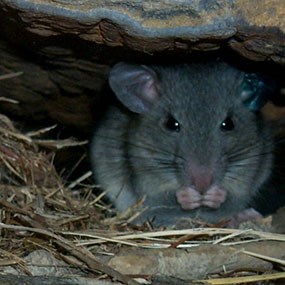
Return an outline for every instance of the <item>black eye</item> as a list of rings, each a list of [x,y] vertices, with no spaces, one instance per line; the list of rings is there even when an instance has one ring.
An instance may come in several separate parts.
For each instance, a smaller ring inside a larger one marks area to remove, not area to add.
[[[180,124],[174,117],[170,116],[169,116],[168,120],[167,118],[166,126],[168,130],[173,131],[179,132],[180,130]]]
[[[225,131],[229,131],[234,129],[234,124],[231,118],[232,117],[226,117],[226,119],[222,122],[220,126],[221,130]]]

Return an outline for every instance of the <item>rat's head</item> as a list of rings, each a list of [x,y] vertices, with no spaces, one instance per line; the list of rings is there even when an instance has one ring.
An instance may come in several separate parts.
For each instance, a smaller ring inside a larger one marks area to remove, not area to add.
[[[131,112],[136,113],[134,127],[130,132],[132,142],[131,146],[136,153],[133,157],[133,163],[146,171],[151,171],[164,179],[171,180],[171,184],[178,190],[184,186],[190,186],[203,195],[212,187],[217,185],[225,190],[229,200],[242,199],[247,191],[249,196],[267,179],[268,171],[263,170],[270,168],[272,155],[271,150],[272,146],[269,132],[258,111],[265,104],[267,93],[271,92],[264,79],[259,77],[255,74],[247,74],[224,63],[218,62],[200,64],[152,67],[122,63],[115,65],[110,74],[109,81],[112,89],[118,98]]]

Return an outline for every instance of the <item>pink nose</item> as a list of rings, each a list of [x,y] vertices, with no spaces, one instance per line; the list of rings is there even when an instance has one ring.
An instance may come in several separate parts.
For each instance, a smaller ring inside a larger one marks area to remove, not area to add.
[[[193,183],[195,188],[198,192],[203,193],[207,191],[210,187],[212,183],[212,175],[210,174],[198,174],[194,175],[193,176]]]
[[[203,193],[207,191],[210,187],[213,181],[213,171],[210,167],[198,165],[196,163],[192,163],[188,165],[189,167],[190,176],[194,187],[198,192]]]

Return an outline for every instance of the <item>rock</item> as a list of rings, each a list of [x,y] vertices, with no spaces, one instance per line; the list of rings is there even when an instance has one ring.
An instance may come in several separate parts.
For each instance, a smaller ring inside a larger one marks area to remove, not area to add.
[[[0,91],[2,96],[18,101],[19,104],[0,101],[0,111],[28,119],[41,120],[49,119],[80,130],[89,131],[97,100],[105,96],[106,78],[110,65],[120,60],[152,60],[154,55],[161,59],[187,58],[194,52],[214,51],[226,48],[235,52],[252,61],[268,61],[280,64],[285,64],[284,40],[285,24],[284,20],[285,2],[272,0],[254,0],[250,1],[240,0],[213,0],[175,1],[163,0],[154,2],[150,0],[143,1],[125,0],[107,1],[37,0],[1,0],[0,8],[0,75],[12,72],[23,71],[23,75],[16,78],[0,81]]]

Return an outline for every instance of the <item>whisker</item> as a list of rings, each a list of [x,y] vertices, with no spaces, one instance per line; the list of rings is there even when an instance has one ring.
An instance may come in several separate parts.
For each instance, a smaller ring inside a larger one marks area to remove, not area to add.
[[[102,136],[102,135],[99,137],[106,139],[107,139],[113,142],[118,142],[127,143],[128,145],[133,147],[136,148],[148,151],[163,154],[168,154],[172,155],[174,154],[170,151],[166,149],[160,148],[159,149],[155,148],[154,147],[152,144],[144,142],[143,144],[141,143],[134,143],[127,140],[124,140],[108,136]],[[183,157],[177,154],[175,154],[179,159],[184,160],[185,160]],[[115,150],[118,146],[115,144],[114,146],[110,145],[107,146],[109,147],[113,147]]]

